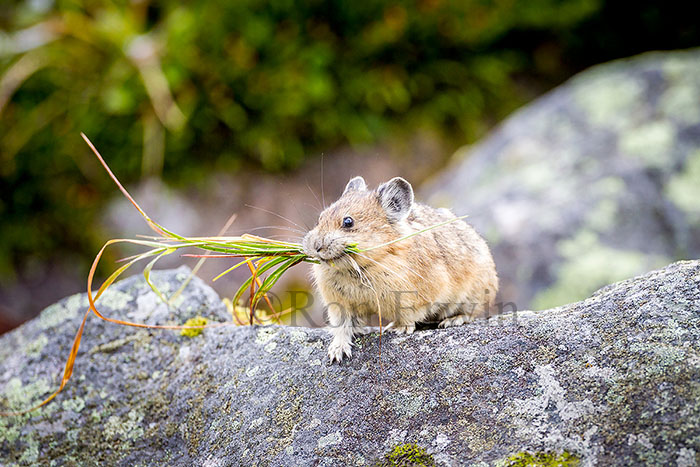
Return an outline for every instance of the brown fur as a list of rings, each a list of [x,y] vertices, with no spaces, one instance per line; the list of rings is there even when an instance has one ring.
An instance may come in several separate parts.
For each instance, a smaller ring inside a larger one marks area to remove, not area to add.
[[[498,280],[493,260],[486,242],[465,221],[459,220],[390,245],[358,254],[347,255],[343,252],[349,244],[356,244],[362,249],[386,243],[411,233],[454,218],[450,211],[412,203],[401,220],[393,220],[382,205],[379,192],[366,190],[363,179],[359,189],[348,188],[341,198],[322,212],[317,225],[303,240],[306,253],[322,261],[313,267],[314,279],[328,309],[329,321],[334,338],[329,349],[331,362],[351,355],[350,345],[353,335],[362,331],[369,316],[380,311],[383,322],[391,321],[393,331],[412,333],[416,323],[429,320],[439,320],[442,327],[462,324],[476,317],[488,316],[498,289]],[[350,216],[355,224],[351,229],[343,228],[343,218]],[[400,180],[408,185],[411,202],[414,195],[406,181]]]

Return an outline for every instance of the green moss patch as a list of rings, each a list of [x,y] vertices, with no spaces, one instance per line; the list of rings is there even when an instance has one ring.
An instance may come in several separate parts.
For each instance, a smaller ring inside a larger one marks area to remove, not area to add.
[[[208,321],[205,317],[198,316],[187,320],[184,324],[186,326],[202,326],[206,325]],[[197,336],[202,333],[203,329],[192,328],[194,329],[181,329],[181,335],[192,338]]]

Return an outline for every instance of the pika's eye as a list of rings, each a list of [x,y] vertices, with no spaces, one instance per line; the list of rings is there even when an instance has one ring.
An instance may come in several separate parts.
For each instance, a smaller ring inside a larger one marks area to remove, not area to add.
[[[342,224],[343,228],[349,228],[353,227],[354,223],[354,222],[353,218],[348,216],[343,219],[343,223]]]

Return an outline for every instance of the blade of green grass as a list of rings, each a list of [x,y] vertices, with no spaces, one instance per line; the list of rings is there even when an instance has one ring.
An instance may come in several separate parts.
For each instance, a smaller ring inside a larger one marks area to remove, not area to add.
[[[264,264],[257,268],[257,274],[258,276],[265,273],[269,269],[286,260],[286,257],[276,257],[273,259],[269,260]],[[245,292],[251,285],[253,281],[253,276],[252,276],[242,284],[237,291],[232,300],[233,305],[236,306],[239,300]]]
[[[213,282],[217,281],[220,278],[236,269],[240,266],[245,264],[249,261],[254,261],[258,259],[260,259],[260,257],[255,257],[247,259],[241,261],[233,266],[227,269],[215,277],[212,281]]]
[[[173,303],[180,295],[185,289],[189,283],[203,265],[207,258],[200,258],[193,269],[191,271],[187,278],[181,285],[178,289],[170,298],[168,302],[169,305]],[[226,232],[231,226],[237,217],[237,213],[233,213],[228,219],[220,231],[218,235],[220,236],[226,233]]]
[[[369,251],[387,246],[404,240],[423,233],[440,227],[468,217],[468,215],[463,215],[465,216],[456,217],[447,221],[442,222],[425,228],[391,241],[377,245],[365,248],[358,248],[359,252],[364,252]]]
[[[266,278],[258,289],[252,301],[254,307],[258,303],[263,294],[266,294],[274,285],[279,279],[288,269],[302,261],[303,257],[296,256],[298,257],[291,257],[285,261]]]

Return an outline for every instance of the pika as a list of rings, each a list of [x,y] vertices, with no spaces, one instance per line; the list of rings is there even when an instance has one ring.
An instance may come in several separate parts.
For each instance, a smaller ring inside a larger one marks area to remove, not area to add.
[[[437,209],[415,202],[412,186],[404,178],[396,177],[381,185],[375,190],[369,190],[364,179],[358,176],[348,182],[341,197],[320,214],[317,225],[305,235],[302,244],[305,253],[320,262],[311,268],[315,284],[322,296],[333,337],[328,352],[331,363],[351,356],[351,346],[354,335],[364,333],[370,315],[381,313],[381,319],[392,322],[387,328],[395,332],[410,334],[415,330],[416,323],[437,320],[441,328],[459,325],[476,318],[488,316],[498,290],[498,279],[493,259],[485,240],[463,220],[457,220],[452,212],[443,208]],[[390,242],[451,219],[449,223],[390,244]],[[364,251],[357,253],[346,253],[346,247],[354,244]]]

